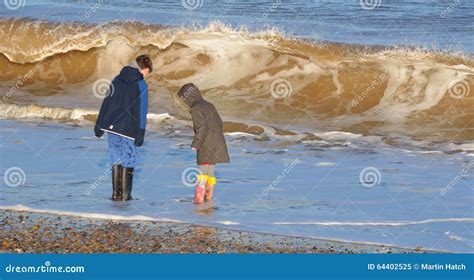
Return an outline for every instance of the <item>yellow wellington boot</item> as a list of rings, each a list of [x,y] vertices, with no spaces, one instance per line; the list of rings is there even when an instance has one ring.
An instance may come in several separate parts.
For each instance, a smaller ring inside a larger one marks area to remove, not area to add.
[[[207,181],[204,198],[204,202],[211,202],[213,198],[213,195],[214,187],[216,183],[216,177],[209,177]]]

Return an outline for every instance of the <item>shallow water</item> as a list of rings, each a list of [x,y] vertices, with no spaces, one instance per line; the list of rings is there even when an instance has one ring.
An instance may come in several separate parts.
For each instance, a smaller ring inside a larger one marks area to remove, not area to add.
[[[218,183],[216,189],[214,210],[198,208],[192,204],[193,188],[185,186],[182,181],[183,170],[194,167],[194,156],[189,147],[191,139],[188,129],[178,132],[164,129],[148,133],[145,146],[141,149],[141,162],[136,174],[133,193],[135,198],[132,202],[116,203],[108,200],[111,191],[106,141],[94,139],[91,127],[40,121],[11,121],[1,120],[0,125],[0,137],[1,170],[7,173],[10,167],[19,167],[25,173],[18,172],[22,185],[12,188],[1,182],[0,207],[20,210],[24,207],[51,212],[110,218],[114,215],[129,217],[133,219],[170,220],[222,227],[280,234],[385,244],[407,247],[419,247],[456,252],[474,252],[472,207],[474,178],[472,173],[473,157],[465,153],[450,154],[406,151],[388,146],[350,142],[303,143],[287,146],[277,141],[256,141],[254,136],[239,134],[227,135],[232,163],[217,167]],[[370,172],[361,184],[360,172],[369,167],[375,168],[375,184],[370,188]],[[10,174],[4,174],[4,178],[13,178]]]

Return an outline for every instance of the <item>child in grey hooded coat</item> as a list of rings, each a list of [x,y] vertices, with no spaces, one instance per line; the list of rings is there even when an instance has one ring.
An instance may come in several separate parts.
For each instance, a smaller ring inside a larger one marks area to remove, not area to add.
[[[191,146],[197,153],[197,163],[200,167],[201,173],[198,177],[195,198],[195,203],[199,203],[212,201],[213,192],[216,181],[214,174],[214,168],[217,163],[226,163],[230,162],[229,156],[226,143],[223,132],[223,124],[222,120],[213,104],[204,100],[198,88],[194,84],[190,83],[185,85],[178,91],[178,96],[191,110],[195,135]]]

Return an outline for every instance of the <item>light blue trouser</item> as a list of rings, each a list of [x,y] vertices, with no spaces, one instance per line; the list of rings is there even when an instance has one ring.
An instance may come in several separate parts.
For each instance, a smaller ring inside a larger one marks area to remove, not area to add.
[[[129,168],[135,168],[138,160],[138,149],[134,144],[134,140],[124,137],[118,135],[113,133],[107,133],[109,152],[110,158],[112,164],[120,164],[124,167]]]
[[[212,165],[208,164],[206,165],[199,165],[199,168],[201,172],[201,175],[205,175],[209,176],[214,177],[214,175],[215,165]]]

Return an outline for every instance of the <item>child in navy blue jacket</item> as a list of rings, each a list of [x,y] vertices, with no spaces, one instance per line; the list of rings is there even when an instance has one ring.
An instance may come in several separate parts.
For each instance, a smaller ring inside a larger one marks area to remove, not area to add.
[[[106,131],[108,139],[109,153],[112,163],[112,183],[113,189],[112,200],[116,201],[121,200],[128,200],[133,199],[131,195],[134,169],[136,165],[138,157],[137,147],[143,145],[146,125],[146,119],[148,108],[148,85],[144,80],[153,70],[151,59],[146,55],[140,55],[133,62],[122,69],[119,75],[114,78],[110,86],[108,94],[104,99],[98,116],[94,130],[96,136],[100,138]]]

